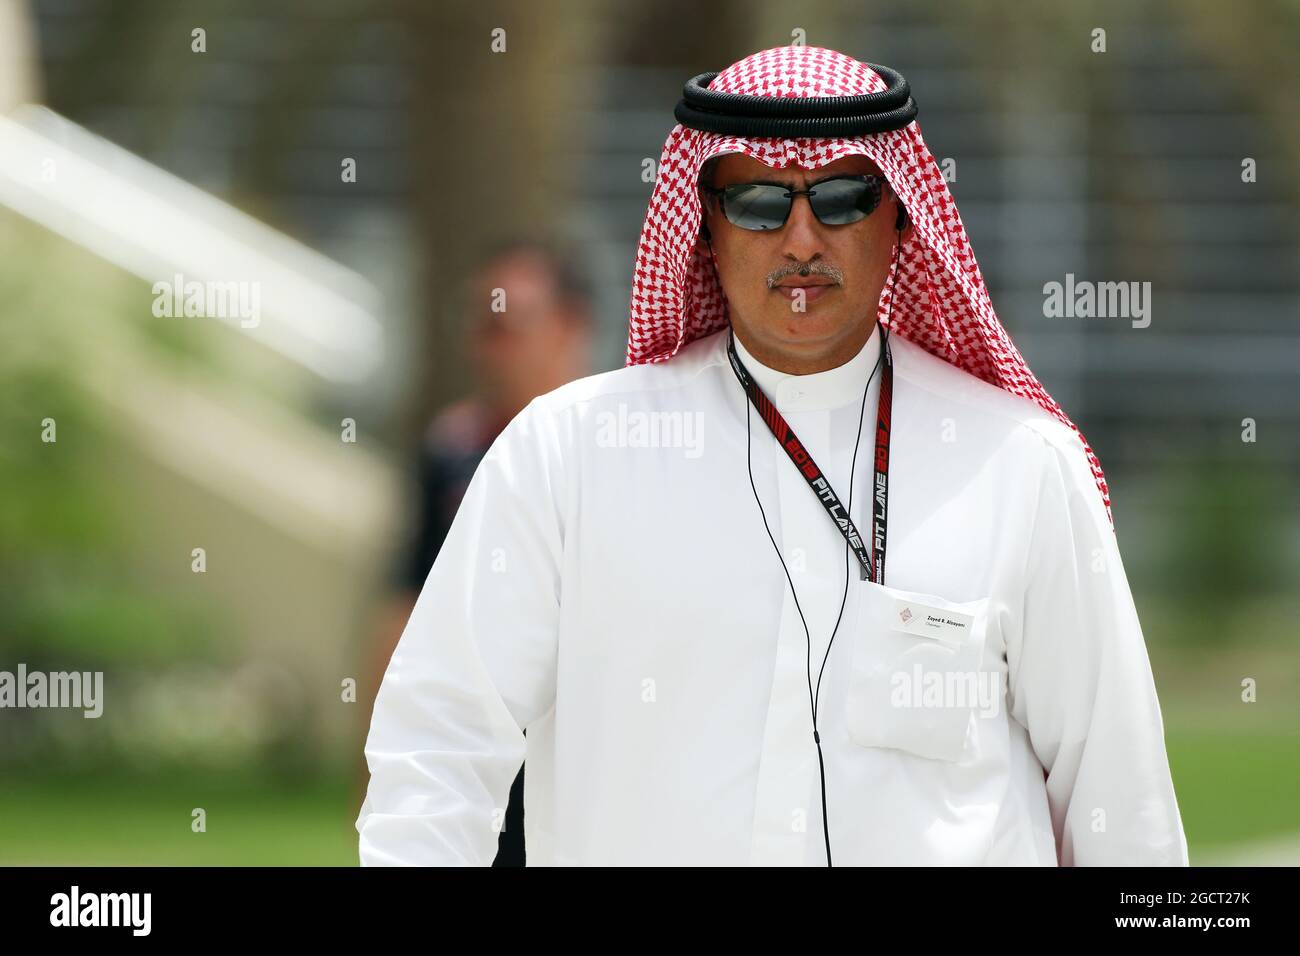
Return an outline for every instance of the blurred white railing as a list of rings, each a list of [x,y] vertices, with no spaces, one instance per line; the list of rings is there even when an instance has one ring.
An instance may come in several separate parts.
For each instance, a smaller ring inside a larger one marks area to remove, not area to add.
[[[40,106],[22,106],[8,118],[0,117],[0,203],[147,281],[171,283],[178,273],[187,281],[248,283],[258,289],[261,317],[255,327],[242,327],[238,317],[224,317],[232,328],[331,382],[357,384],[378,373],[383,355],[382,328],[377,318],[381,300],[378,291],[361,276],[198,188]]]

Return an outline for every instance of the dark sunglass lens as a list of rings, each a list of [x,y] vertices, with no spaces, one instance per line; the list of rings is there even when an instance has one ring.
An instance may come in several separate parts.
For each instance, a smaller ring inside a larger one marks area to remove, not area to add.
[[[723,195],[723,206],[726,217],[733,224],[744,229],[758,231],[780,228],[785,222],[791,203],[783,187],[760,184],[736,184],[725,188]]]
[[[879,204],[881,197],[881,185],[878,179],[872,178],[867,180],[851,179],[834,179],[813,186],[810,199],[814,213],[821,222],[828,225],[841,225],[859,221],[870,215]]]

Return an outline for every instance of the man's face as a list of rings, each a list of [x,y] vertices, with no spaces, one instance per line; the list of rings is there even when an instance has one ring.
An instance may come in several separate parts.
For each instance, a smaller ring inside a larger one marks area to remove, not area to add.
[[[705,196],[705,214],[720,280],[729,303],[731,322],[747,346],[767,365],[774,356],[793,366],[825,364],[826,358],[839,357],[838,365],[855,355],[874,324],[880,294],[887,277],[896,234],[897,202],[886,183],[878,208],[863,220],[843,225],[823,225],[814,215],[806,196],[796,197],[784,227],[767,231],[748,231],[730,223],[721,210],[721,197]],[[713,172],[713,187],[752,182],[778,183],[801,191],[822,180],[842,176],[880,173],[868,157],[848,156],[813,170],[795,166],[776,170],[740,153],[721,156]],[[706,256],[709,247],[700,241]]]
[[[535,396],[565,383],[582,363],[585,344],[585,324],[560,298],[554,278],[540,260],[523,252],[489,262],[475,278],[471,288],[470,352],[481,389],[487,396],[507,409],[514,409]]]

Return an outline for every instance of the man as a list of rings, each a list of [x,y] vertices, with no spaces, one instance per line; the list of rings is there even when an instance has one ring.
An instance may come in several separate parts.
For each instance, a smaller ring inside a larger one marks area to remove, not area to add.
[[[445,407],[430,423],[419,452],[417,479],[420,491],[419,514],[411,539],[396,572],[395,590],[373,649],[371,686],[376,688],[479,462],[500,431],[532,399],[589,371],[592,325],[589,288],[569,257],[544,240],[512,240],[493,249],[466,287],[468,311],[467,345],[474,372],[474,393]],[[522,866],[526,863],[523,824],[523,769],[512,785],[494,866]]]
[[[1164,753],[1162,721],[1146,652],[1109,517],[1104,478],[1091,450],[1026,366],[997,320],[952,200],[914,121],[916,108],[900,75],[823,48],[768,49],[688,84],[660,164],[636,260],[626,368],[574,382],[535,400],[504,430],[476,473],[383,682],[366,750],[373,778],[358,824],[362,864],[485,864],[508,785],[527,749],[526,821],[529,864],[1184,864],[1187,847]]]

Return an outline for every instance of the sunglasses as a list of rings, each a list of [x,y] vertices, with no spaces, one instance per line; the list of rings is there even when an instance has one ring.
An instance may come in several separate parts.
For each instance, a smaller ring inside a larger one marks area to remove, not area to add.
[[[823,225],[846,225],[862,220],[871,214],[880,204],[885,177],[877,175],[858,175],[829,179],[815,184],[807,190],[794,190],[782,185],[759,183],[740,183],[717,188],[700,185],[703,192],[720,198],[723,211],[728,221],[740,228],[753,231],[781,229],[787,220],[796,196],[807,196],[814,215]]]

